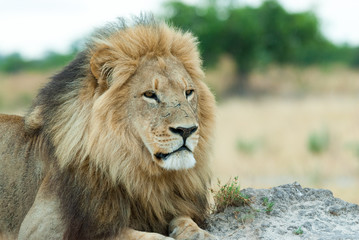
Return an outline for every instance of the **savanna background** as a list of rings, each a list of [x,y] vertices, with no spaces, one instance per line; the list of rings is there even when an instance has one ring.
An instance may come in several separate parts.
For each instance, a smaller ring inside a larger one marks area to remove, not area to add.
[[[191,31],[198,37],[207,77],[206,81],[217,98],[218,112],[213,164],[214,175],[223,182],[238,175],[241,187],[266,188],[297,181],[306,187],[325,188],[332,190],[335,196],[354,203],[359,203],[359,43],[332,40],[326,33],[330,25],[324,24],[317,14],[324,1],[311,1],[318,4],[308,8],[287,9],[281,1],[268,0],[258,1],[235,1],[206,0],[202,1],[151,1],[158,6],[154,11],[155,15],[185,30]],[[44,45],[47,49],[31,54],[32,34],[45,23],[43,18],[38,24],[27,28],[22,40],[29,46],[30,52],[19,47],[7,48],[4,39],[18,41],[20,37],[15,32],[22,31],[22,25],[27,18],[20,13],[27,12],[26,5],[22,7],[10,7],[7,17],[18,21],[1,21],[0,27],[14,28],[14,34],[2,35],[0,39],[0,112],[12,114],[24,114],[38,91],[49,79],[72,59],[82,48],[86,34],[82,34],[81,38],[66,42],[67,47],[63,49]],[[61,8],[56,5],[47,7],[44,11],[58,11],[59,19],[67,19],[69,15],[61,14]],[[65,20],[60,20],[53,28],[67,28],[72,24]],[[122,9],[127,7],[123,1],[117,7]],[[93,28],[102,24],[89,21]],[[38,0],[31,0],[40,5],[45,2]],[[56,34],[55,32],[44,32],[43,35]],[[348,4],[350,0],[342,0],[343,4]],[[77,14],[79,22],[82,14]],[[106,17],[107,22],[114,19]],[[86,2],[79,1],[83,6]],[[138,2],[137,8],[142,8]],[[104,10],[99,6],[99,11]]]

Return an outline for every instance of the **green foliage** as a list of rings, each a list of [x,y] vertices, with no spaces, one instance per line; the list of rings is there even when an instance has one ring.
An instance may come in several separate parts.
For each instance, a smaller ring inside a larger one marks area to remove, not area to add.
[[[249,197],[245,195],[241,192],[238,177],[235,177],[233,181],[230,179],[227,184],[226,184],[222,186],[219,180],[218,179],[218,184],[219,190],[216,191],[212,189],[212,193],[214,194],[214,200],[215,204],[216,212],[221,212],[225,209],[230,206],[238,206],[249,205],[250,201]]]
[[[229,9],[229,16],[226,22],[224,30],[225,36],[221,35],[225,38],[224,50],[227,54],[232,55],[236,62],[238,66],[238,70],[243,73],[248,73],[256,64],[259,59],[260,55],[262,51],[262,33],[261,24],[257,16],[257,9],[249,7],[233,9]]]
[[[220,55],[224,53],[222,47],[225,39],[221,37],[224,26],[224,22],[219,19],[217,15],[217,10],[214,5],[210,5],[205,8],[201,8],[197,6],[188,5],[182,2],[178,1],[172,1],[170,2],[166,2],[164,6],[171,14],[167,16],[167,20],[171,23],[182,28],[183,30],[194,32],[196,36],[200,39],[200,48],[205,65],[209,66],[213,66],[218,60]]]
[[[330,141],[330,137],[329,132],[327,129],[323,129],[321,130],[312,132],[309,136],[307,146],[308,144],[308,149],[311,153],[318,154],[323,152],[328,149]]]
[[[14,53],[4,57],[0,57],[0,71],[7,73],[16,73],[22,71],[43,71],[50,70],[63,67],[73,59],[76,55],[76,51],[72,51],[71,53],[67,54],[61,54],[54,52],[48,52],[42,59],[34,60],[27,60],[22,57],[19,53]]]
[[[263,206],[267,207],[265,208],[265,212],[268,214],[271,213],[275,204],[273,201],[268,201],[270,200],[266,197],[264,197],[263,200]]]
[[[305,232],[300,228],[302,227],[300,227],[294,231],[292,232],[296,235],[301,235]]]
[[[44,58],[42,60],[34,61],[31,64],[31,68],[35,70],[47,70],[56,68],[60,68],[64,66],[68,63],[75,57],[76,53],[77,52],[72,52],[68,54],[61,54],[54,52],[48,52]]]
[[[13,73],[17,72],[25,68],[26,64],[27,64],[25,60],[23,59],[19,53],[14,53],[12,54],[1,58],[0,65],[0,71],[4,72]]]
[[[351,65],[354,67],[359,68],[359,47],[355,48],[354,50],[350,49],[353,55],[352,56],[351,61]]]
[[[253,7],[234,5],[235,1],[206,0],[202,6],[191,5],[178,1],[170,1],[165,4],[166,14],[166,19],[175,25],[191,31],[199,38],[202,55],[206,66],[211,66],[217,63],[219,56],[225,54],[231,56],[236,62],[238,74],[236,89],[247,86],[239,81],[247,81],[247,75],[253,68],[275,62],[280,64],[289,63],[302,65],[317,64],[325,64],[337,62],[342,62],[359,67],[359,50],[348,46],[337,46],[326,39],[320,31],[318,18],[311,11],[295,13],[288,12],[275,0],[264,1],[259,7]]]
[[[345,45],[339,46],[332,43],[323,36],[319,29],[320,24],[317,17],[310,11],[294,13],[288,12],[276,0],[265,0],[259,7],[252,7],[241,5],[235,1],[205,0],[202,5],[193,5],[178,1],[169,1],[164,4],[165,19],[174,25],[193,32],[199,39],[201,51],[205,66],[209,67],[214,66],[222,55],[227,54],[235,60],[237,68],[237,75],[236,79],[238,83],[234,88],[235,92],[241,87],[245,88],[248,74],[254,67],[261,67],[271,63],[277,63],[281,64],[288,63],[303,65],[316,64],[325,64],[337,62],[342,62],[354,67],[359,67],[359,47],[355,48]],[[43,71],[62,67],[70,61],[81,48],[81,42],[77,41],[73,44],[69,53],[65,54],[50,52],[41,59],[35,60],[26,60],[20,54],[16,53],[0,57],[0,71],[10,73],[30,70]]]

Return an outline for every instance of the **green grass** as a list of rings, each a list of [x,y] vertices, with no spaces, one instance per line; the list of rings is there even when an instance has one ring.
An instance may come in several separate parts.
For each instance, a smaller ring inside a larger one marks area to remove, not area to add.
[[[215,212],[223,212],[227,207],[232,206],[241,206],[248,205],[250,204],[250,200],[248,196],[244,195],[241,191],[239,182],[238,177],[235,177],[234,180],[229,180],[227,184],[223,185],[222,186],[220,182],[218,179],[218,184],[219,190],[216,191],[212,189],[212,193],[214,194],[215,210]]]
[[[302,227],[300,227],[294,231],[292,232],[296,235],[301,235],[305,232],[300,228]]]
[[[330,135],[328,129],[324,128],[323,129],[311,132],[309,135],[307,143],[307,146],[309,151],[314,154],[318,154],[322,153],[327,150],[328,150],[330,142]]]
[[[267,207],[263,210],[268,214],[271,213],[275,204],[273,201],[269,201],[268,197],[264,197],[263,200],[263,206]]]

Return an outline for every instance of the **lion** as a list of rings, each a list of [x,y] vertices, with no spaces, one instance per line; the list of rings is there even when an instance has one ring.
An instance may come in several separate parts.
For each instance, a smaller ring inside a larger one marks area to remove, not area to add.
[[[147,16],[130,25],[121,20],[96,31],[84,50],[40,91],[25,117],[5,115],[0,116],[0,239],[126,239],[130,240],[139,239],[153,240],[166,239],[218,239],[200,228],[207,215],[209,206],[208,193],[211,174],[209,163],[215,118],[215,101],[213,95],[203,81],[204,75],[196,39],[191,33],[182,31]]]

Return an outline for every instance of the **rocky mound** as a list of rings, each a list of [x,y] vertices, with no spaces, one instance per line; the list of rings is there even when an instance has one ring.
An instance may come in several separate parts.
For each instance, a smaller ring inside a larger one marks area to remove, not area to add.
[[[244,189],[242,192],[250,197],[253,202],[248,206],[227,208],[224,212],[211,215],[208,221],[208,226],[207,230],[221,239],[227,240],[250,239],[324,239],[359,239],[359,206],[333,197],[332,191],[320,189],[302,188],[298,183],[294,183],[276,187],[269,189]]]

